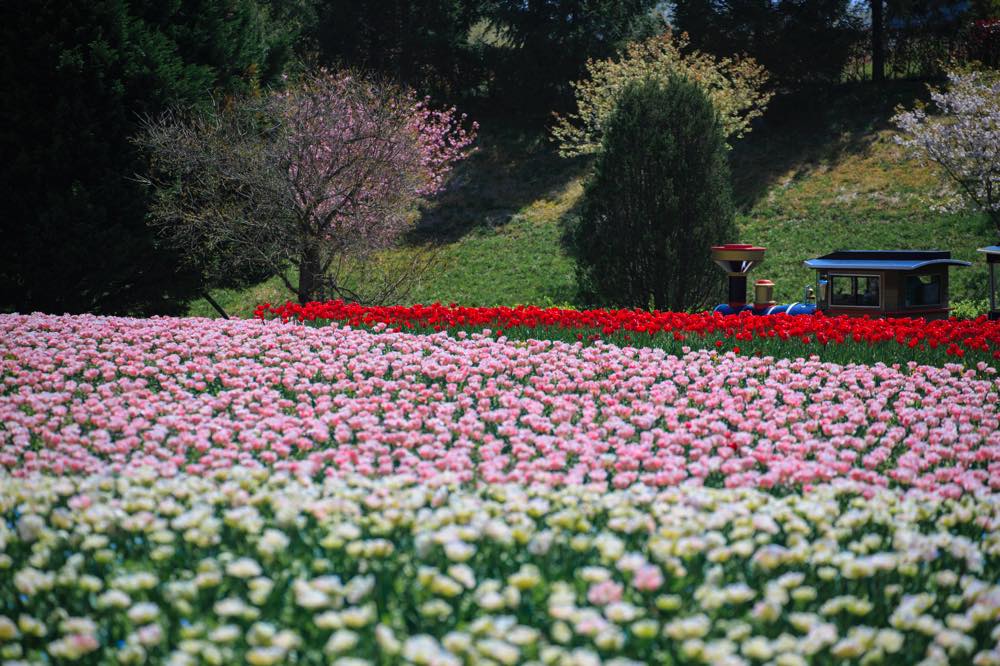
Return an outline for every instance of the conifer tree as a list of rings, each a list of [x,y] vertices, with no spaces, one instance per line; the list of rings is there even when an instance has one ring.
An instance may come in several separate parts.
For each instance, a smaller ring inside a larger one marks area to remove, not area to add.
[[[584,299],[598,305],[683,310],[706,305],[721,285],[722,275],[710,260],[709,247],[736,238],[725,142],[719,117],[701,88],[686,79],[673,76],[666,84],[650,79],[629,85],[623,92],[606,128],[593,175],[587,185],[581,217],[574,239],[578,262],[578,278]]]

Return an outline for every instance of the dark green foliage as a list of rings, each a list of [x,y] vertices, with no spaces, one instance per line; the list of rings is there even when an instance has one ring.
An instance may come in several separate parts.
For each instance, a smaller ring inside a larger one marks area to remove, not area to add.
[[[985,2],[970,3],[951,0],[885,0],[885,36],[888,74],[897,77],[938,77],[943,75],[945,65],[950,61],[977,57],[974,46],[975,36],[969,32],[974,20],[980,16],[989,3]]]
[[[581,218],[573,238],[578,260],[578,279],[584,299],[597,305],[682,310],[706,305],[719,289],[723,275],[710,259],[708,247],[736,238],[727,156],[720,122],[709,100],[694,83],[675,77],[666,86],[653,81],[630,85],[623,93],[617,108],[610,119],[592,178],[586,187]]]
[[[651,13],[655,0],[317,0],[314,37],[321,59],[328,64],[361,67],[384,75],[436,97],[465,105],[477,99],[483,103],[482,111],[521,115],[545,115],[568,100],[569,82],[581,78],[587,58],[604,58],[614,53],[624,42],[660,28]]]
[[[867,38],[862,18],[851,0],[674,0],[674,24],[679,30],[688,32],[694,47],[719,55],[750,54],[765,66],[779,84],[792,87],[813,83],[836,82],[840,80],[852,49]]]
[[[971,6],[971,10],[974,18],[979,19],[993,19],[1000,18],[1000,0],[972,0]]]
[[[489,57],[496,76],[493,86],[495,95],[504,104],[527,111],[561,109],[571,100],[570,82],[582,77],[587,58],[602,59],[612,55],[629,40],[647,36],[654,30],[662,29],[651,12],[657,0],[495,0],[489,15],[490,23],[507,39],[506,48],[495,49]]]
[[[145,313],[182,311],[186,300],[205,287],[199,274],[183,269],[177,256],[159,246],[146,224],[147,192],[132,179],[143,163],[129,140],[143,115],[158,113],[168,106],[206,103],[212,95],[248,89],[281,73],[292,37],[270,19],[268,6],[255,0],[67,0],[30,2],[7,2],[0,9],[0,40],[5,45],[0,63],[0,96],[4,101],[0,123],[0,182],[4,182],[2,207],[4,260],[0,267],[0,308],[20,311]]]
[[[358,67],[382,74],[425,93],[452,99],[479,84],[482,74],[469,39],[471,27],[482,15],[486,4],[481,0],[320,0],[316,5],[317,23],[315,29],[315,39],[321,57],[327,64]]]

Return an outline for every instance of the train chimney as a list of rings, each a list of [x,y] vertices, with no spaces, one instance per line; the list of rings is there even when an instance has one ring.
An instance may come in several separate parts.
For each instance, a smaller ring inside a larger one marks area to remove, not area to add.
[[[727,272],[728,278],[728,305],[735,310],[742,308],[746,305],[748,280],[747,275],[750,270],[764,259],[765,248],[746,244],[728,244],[720,246],[712,246],[711,255],[714,262]]]
[[[776,305],[776,301],[773,298],[774,283],[766,279],[762,279],[755,282],[754,295],[754,302],[753,306],[755,310],[762,310],[770,308]]]

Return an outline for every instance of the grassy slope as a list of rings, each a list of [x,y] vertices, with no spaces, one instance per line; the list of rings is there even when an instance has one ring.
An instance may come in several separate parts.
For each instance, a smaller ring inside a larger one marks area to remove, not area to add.
[[[896,83],[883,93],[866,86],[845,86],[833,99],[798,98],[775,102],[761,126],[734,148],[732,162],[741,241],[765,245],[770,252],[753,277],[773,279],[778,300],[799,300],[804,285],[813,283],[814,273],[802,267],[802,260],[836,249],[938,248],[951,250],[956,257],[974,261],[974,268],[953,271],[952,299],[985,298],[985,267],[975,249],[997,238],[982,215],[937,213],[930,208],[939,184],[932,170],[902,160],[891,138],[888,121],[896,104],[909,104],[924,92],[921,84]],[[561,160],[542,137],[510,131],[492,133],[487,129],[480,140],[480,152],[457,172],[455,186],[426,214],[410,242],[439,244],[439,265],[414,287],[406,302],[456,302],[467,305],[570,304],[574,297],[573,262],[560,240],[576,212],[588,163]],[[215,296],[231,314],[248,316],[256,303],[283,301],[289,297],[276,279],[244,292],[217,292]],[[214,312],[204,300],[193,304],[191,314],[213,316]]]
[[[753,275],[775,280],[777,297],[784,301],[801,299],[802,287],[813,282],[816,274],[802,265],[803,260],[838,249],[950,249],[954,257],[974,262],[972,269],[953,269],[952,299],[985,298],[985,263],[975,250],[997,237],[984,216],[972,213],[947,214],[931,210],[941,186],[934,170],[905,160],[894,142],[888,121],[897,103],[909,105],[925,91],[921,84],[898,82],[881,94],[866,86],[846,87],[833,103],[791,100],[773,110],[763,131],[750,135],[734,152],[734,181],[742,211],[738,219],[742,241],[763,244],[769,251],[762,266]]]

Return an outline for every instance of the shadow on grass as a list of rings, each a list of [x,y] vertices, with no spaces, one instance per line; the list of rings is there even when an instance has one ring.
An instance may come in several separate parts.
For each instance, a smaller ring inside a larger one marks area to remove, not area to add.
[[[776,96],[748,136],[736,142],[731,157],[734,200],[740,210],[748,211],[779,182],[792,183],[836,162],[847,155],[864,153],[877,138],[878,132],[890,128],[895,108],[900,104],[911,107],[916,99],[927,99],[926,85],[920,81],[889,81],[880,87],[868,82],[842,84],[834,88],[799,91]],[[406,241],[414,244],[455,242],[473,231],[505,226],[528,205],[542,199],[555,199],[568,182],[585,174],[591,162],[589,158],[562,159],[544,129],[538,123],[508,124],[498,119],[487,122],[481,130],[476,153],[455,169],[450,186],[424,212]],[[579,211],[576,205],[559,220],[565,232]],[[563,233],[563,245],[568,249],[568,233]]]
[[[590,163],[587,158],[562,159],[544,129],[534,126],[503,126],[492,124],[481,129],[475,154],[456,168],[448,188],[423,212],[419,221],[407,240],[412,243],[451,243],[478,229],[492,229],[506,225],[524,208],[541,199],[555,199],[568,182],[584,173]]]
[[[775,96],[764,116],[755,123],[752,132],[735,144],[731,157],[735,203],[741,211],[749,210],[780,181],[794,182],[807,176],[816,170],[835,163],[845,155],[863,153],[876,140],[878,132],[892,127],[891,119],[898,104],[911,107],[917,99],[928,99],[926,84],[915,81],[888,81],[881,88],[869,82],[843,84],[831,89],[805,91]]]

